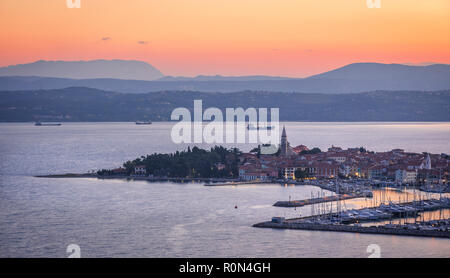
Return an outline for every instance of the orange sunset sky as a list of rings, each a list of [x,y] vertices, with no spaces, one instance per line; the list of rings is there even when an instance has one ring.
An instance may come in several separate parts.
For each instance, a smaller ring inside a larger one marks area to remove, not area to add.
[[[199,74],[210,75],[276,75],[302,77],[321,72],[355,62],[408,63],[436,62],[441,63],[450,63],[450,0],[381,0],[381,8],[368,8],[365,0],[117,0],[81,0],[81,9],[68,9],[65,0],[0,0],[0,66],[33,62],[39,60],[133,59],[148,62],[167,75],[195,76]]]

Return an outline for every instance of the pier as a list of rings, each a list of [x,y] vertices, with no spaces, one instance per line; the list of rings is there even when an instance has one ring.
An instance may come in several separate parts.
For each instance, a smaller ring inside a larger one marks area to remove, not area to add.
[[[450,238],[450,227],[448,224],[445,226],[435,230],[431,224],[425,224],[422,226],[414,226],[418,228],[410,228],[406,225],[398,225],[370,226],[370,227],[334,224],[305,223],[289,222],[283,222],[279,223],[275,222],[263,222],[253,225],[253,227],[262,228],[287,229],[309,230],[316,231],[348,232],[355,233],[378,234],[398,235],[405,236],[437,237],[446,238]],[[447,223],[449,223],[450,219],[446,219]]]
[[[314,198],[301,200],[283,201],[278,201],[272,206],[283,207],[301,207],[306,205],[310,205],[329,202],[352,199],[357,198],[364,198],[371,197],[373,196],[372,192],[361,192],[363,193],[358,193],[342,194],[330,196],[326,196],[318,198]]]

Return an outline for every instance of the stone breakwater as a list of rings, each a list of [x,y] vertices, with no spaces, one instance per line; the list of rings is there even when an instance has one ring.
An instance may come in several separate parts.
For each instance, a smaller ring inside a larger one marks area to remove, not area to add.
[[[334,224],[301,223],[288,223],[284,222],[280,223],[272,222],[261,222],[263,223],[254,224],[253,227],[262,228],[289,229],[291,229],[321,231],[346,232],[358,233],[377,234],[401,235],[404,236],[412,236],[433,237],[450,238],[450,231],[428,230],[415,230],[403,228],[390,228],[382,226],[372,226],[368,227]]]
[[[282,207],[299,207],[307,205],[317,204],[321,203],[338,201],[341,200],[345,200],[357,198],[362,198],[371,197],[373,196],[372,192],[364,192],[362,193],[341,194],[339,195],[327,196],[318,198],[314,198],[301,200],[281,201],[277,201],[273,206]]]

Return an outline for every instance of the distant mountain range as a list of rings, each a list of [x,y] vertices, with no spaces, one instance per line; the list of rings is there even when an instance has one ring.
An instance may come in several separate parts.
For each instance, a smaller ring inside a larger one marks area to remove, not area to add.
[[[208,93],[192,91],[175,91],[157,92],[142,94],[127,94],[103,91],[89,88],[65,88],[67,89],[0,92],[0,121],[5,122],[34,121],[132,121],[141,120],[166,121],[170,119],[171,112],[178,107],[185,107],[193,111],[193,100],[202,98],[204,109],[211,107],[216,107],[222,110],[229,107],[280,108],[280,121],[450,121],[450,90],[430,92],[410,91],[380,91],[367,93],[349,94],[315,94],[272,92],[253,92],[249,91],[233,93]]]
[[[125,60],[103,60],[81,61],[46,61],[42,60],[33,63],[9,66],[0,68],[0,76],[28,76],[51,77],[77,79],[113,78],[117,79],[148,80],[155,80],[164,76],[161,72],[149,64],[141,61]]]
[[[0,90],[24,90],[57,89],[72,87],[88,87],[102,90],[126,93],[145,93],[169,90],[174,91],[181,91],[222,92],[226,93],[249,90],[256,91],[291,92],[341,94],[383,90],[433,91],[450,89],[450,65],[440,64],[424,66],[412,66],[396,64],[362,63],[351,64],[331,71],[305,78],[292,78],[265,76],[251,76],[233,77],[219,76],[175,77],[163,76],[159,71],[148,64],[137,61],[122,61],[118,60],[110,61],[98,60],[87,62],[49,62],[41,61],[30,64],[0,68]]]
[[[293,80],[298,78],[271,76],[258,75],[252,76],[225,76],[217,75],[211,76],[203,75],[199,75],[195,77],[186,77],[180,76],[176,77],[170,76],[165,76],[161,78],[160,78],[156,81],[252,81],[273,80]]]

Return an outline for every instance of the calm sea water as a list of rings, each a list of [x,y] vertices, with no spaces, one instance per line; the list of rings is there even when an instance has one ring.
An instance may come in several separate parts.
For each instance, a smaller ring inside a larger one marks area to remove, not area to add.
[[[293,217],[310,214],[310,207],[291,209],[272,207],[274,201],[307,198],[321,190],[312,186],[250,185],[234,187],[207,187],[197,183],[176,184],[134,181],[85,179],[50,179],[32,177],[38,174],[84,172],[95,169],[119,166],[126,160],[154,152],[174,152],[187,146],[173,144],[170,139],[171,123],[155,123],[149,126],[137,126],[133,123],[68,123],[58,127],[35,127],[30,123],[0,124],[0,257],[67,257],[66,248],[71,242],[81,246],[81,257],[367,257],[366,249],[369,244],[379,244],[383,257],[450,257],[450,240],[446,239],[289,230],[253,229],[252,224],[268,220],[273,216]],[[363,146],[371,150],[380,151],[398,148],[417,152],[450,153],[450,123],[286,123],[288,138],[292,145],[303,144],[324,149],[334,144],[345,148]],[[369,201],[357,200],[346,203],[347,207],[358,207]],[[252,149],[253,145],[237,145],[244,150]]]

